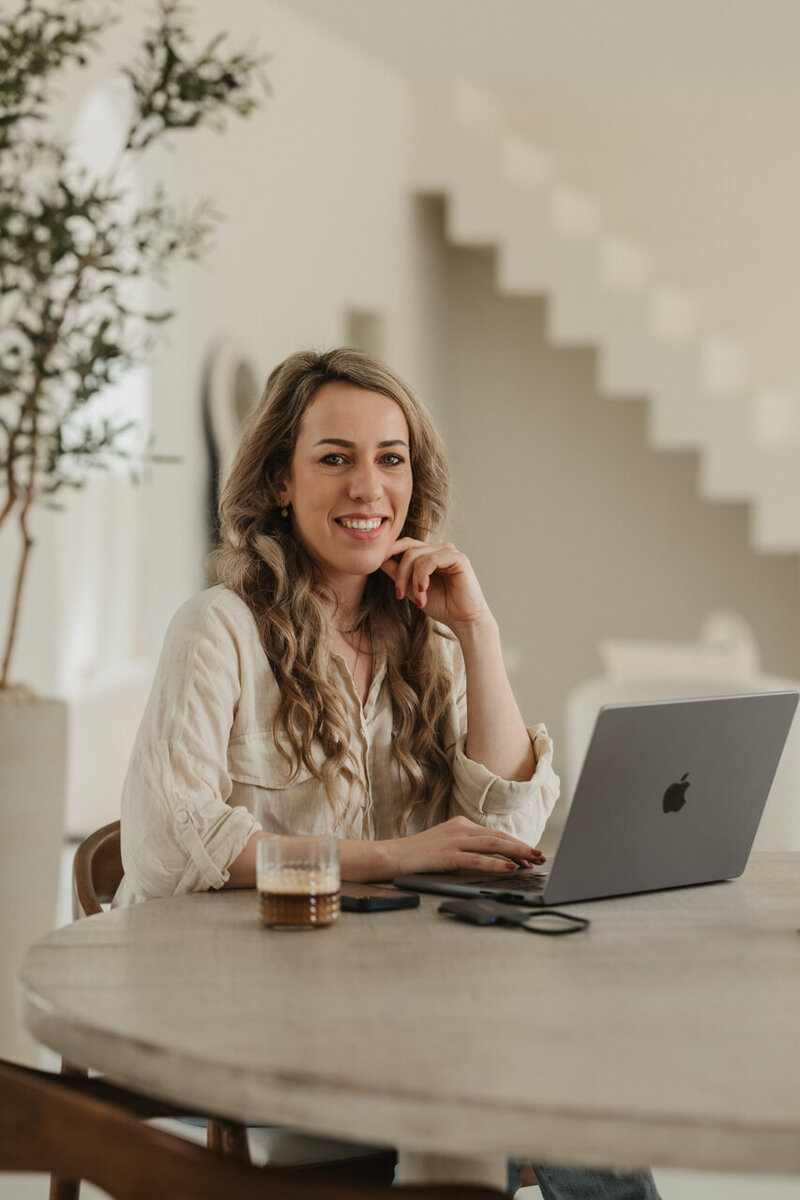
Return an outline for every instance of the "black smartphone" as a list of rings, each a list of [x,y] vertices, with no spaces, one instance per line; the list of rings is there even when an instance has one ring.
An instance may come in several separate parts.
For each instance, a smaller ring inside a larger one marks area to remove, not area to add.
[[[384,911],[418,907],[420,902],[419,894],[400,891],[394,887],[346,882],[342,881],[341,886],[341,910],[359,912]]]

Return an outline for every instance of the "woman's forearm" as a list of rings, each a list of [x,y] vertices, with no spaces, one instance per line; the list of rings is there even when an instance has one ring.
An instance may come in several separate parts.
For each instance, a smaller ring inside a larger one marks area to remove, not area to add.
[[[509,682],[503,660],[499,631],[496,621],[490,615],[481,621],[454,629],[464,657],[467,685],[467,731],[466,753],[469,758],[482,764],[495,775],[510,781],[523,781],[531,778],[535,769],[535,757],[532,745]]]
[[[398,873],[394,863],[394,858],[387,849],[393,843],[385,841],[362,841],[347,839],[339,839],[340,872],[342,878],[354,882],[362,882],[388,880]],[[227,889],[256,887],[256,849],[259,839],[273,835],[263,832],[256,832],[250,838],[242,851],[229,867],[229,878],[223,886]]]
[[[539,851],[512,835],[476,824],[463,816],[458,816],[417,834],[377,841],[339,839],[341,879],[356,883],[389,881],[396,876],[420,872],[450,871],[462,868],[494,872],[543,863],[544,857]],[[243,850],[231,866],[226,888],[250,888],[256,886],[256,849],[259,839],[274,835],[258,832],[253,834]]]
[[[247,888],[252,888],[256,886],[256,850],[258,842],[263,838],[271,835],[267,833],[259,831],[252,834],[241,853],[229,866],[229,879],[222,885],[224,889]]]

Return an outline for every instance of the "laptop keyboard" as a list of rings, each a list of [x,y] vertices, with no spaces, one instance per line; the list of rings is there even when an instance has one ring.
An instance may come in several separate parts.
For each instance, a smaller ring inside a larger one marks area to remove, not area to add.
[[[540,893],[544,891],[548,876],[548,872],[522,868],[512,875],[506,874],[494,874],[482,872],[472,872],[459,871],[456,877],[450,877],[456,882],[470,886],[475,886],[485,890],[493,890],[505,892],[512,892]]]

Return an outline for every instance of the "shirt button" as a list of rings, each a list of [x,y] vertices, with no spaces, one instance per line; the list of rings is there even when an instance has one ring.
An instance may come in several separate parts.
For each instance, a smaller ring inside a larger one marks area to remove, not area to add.
[[[189,820],[189,815],[187,810],[183,809],[177,811],[176,817],[177,821],[181,824],[186,824]]]

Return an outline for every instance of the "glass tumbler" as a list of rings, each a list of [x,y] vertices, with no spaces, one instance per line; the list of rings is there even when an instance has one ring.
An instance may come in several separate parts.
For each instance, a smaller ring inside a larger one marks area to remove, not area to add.
[[[257,884],[261,917],[265,926],[277,929],[301,929],[329,926],[337,920],[340,904],[340,884],[338,842],[334,837],[301,837],[276,835],[260,839],[257,846]]]

